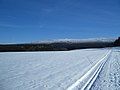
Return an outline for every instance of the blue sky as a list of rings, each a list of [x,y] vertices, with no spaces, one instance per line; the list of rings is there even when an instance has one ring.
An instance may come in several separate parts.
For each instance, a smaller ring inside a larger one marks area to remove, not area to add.
[[[0,43],[4,43],[9,42],[9,43],[18,42],[29,42],[41,40],[58,39],[70,38],[74,39],[85,38],[89,38],[110,37],[116,37],[120,35],[120,0],[0,0]]]

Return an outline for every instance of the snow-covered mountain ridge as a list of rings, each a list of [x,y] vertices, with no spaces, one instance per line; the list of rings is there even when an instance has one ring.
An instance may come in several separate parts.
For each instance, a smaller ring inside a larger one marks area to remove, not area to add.
[[[64,43],[62,42],[66,43],[64,42],[69,43],[67,42],[75,43],[79,43],[92,42],[113,42],[117,39],[113,38],[90,38],[86,39],[58,39],[48,40],[44,40],[33,42],[31,43],[62,43],[60,42]]]

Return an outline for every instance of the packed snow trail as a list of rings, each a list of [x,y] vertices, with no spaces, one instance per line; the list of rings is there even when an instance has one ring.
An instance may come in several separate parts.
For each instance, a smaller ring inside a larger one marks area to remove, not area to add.
[[[105,56],[100,59],[98,63],[97,63],[84,75],[82,77],[69,87],[68,88],[67,90],[89,90],[96,79],[102,69],[104,65],[107,61],[108,57],[110,56],[111,50],[105,55]]]
[[[86,73],[105,55],[110,50],[108,49],[83,49],[79,50],[68,51],[54,52],[14,52],[0,53],[0,90],[65,90],[76,81]]]
[[[107,62],[104,66],[98,77],[94,83],[91,88],[91,90],[120,90],[120,49],[116,48],[118,49],[114,49],[112,52],[111,56]]]

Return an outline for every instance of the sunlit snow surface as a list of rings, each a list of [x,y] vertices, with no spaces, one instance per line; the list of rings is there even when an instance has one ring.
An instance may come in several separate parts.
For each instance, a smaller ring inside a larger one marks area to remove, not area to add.
[[[0,53],[0,90],[65,90],[74,83],[80,78],[92,67],[110,50],[108,49],[83,49],[79,50],[68,51],[42,52],[4,52]],[[94,83],[94,87],[91,88],[94,90],[98,90],[95,88],[99,88],[103,87],[101,83],[102,79],[104,83],[104,81],[106,78],[110,78],[105,75],[110,73],[105,73],[104,72],[110,72],[114,71],[116,75],[112,74],[110,75],[111,77],[112,78],[120,73],[119,63],[120,62],[118,58],[120,57],[118,53],[120,53],[114,51],[113,54],[114,58],[113,56],[111,60],[110,62],[114,64],[108,64],[107,69],[112,67],[111,71],[106,70],[106,71],[102,70],[100,74],[101,74],[104,73],[103,76],[104,74],[104,78],[100,78],[100,80],[96,80],[97,83]],[[98,84],[98,86],[100,82],[101,87],[99,86],[100,87],[95,86]],[[113,85],[108,82],[107,83],[112,86]],[[116,58],[114,55],[114,54],[118,56]],[[114,62],[112,60],[118,60]],[[113,82],[115,81],[113,78]],[[103,90],[105,89],[100,89]],[[115,89],[110,89],[113,90]]]
[[[92,84],[91,90],[120,90],[120,48],[115,48],[117,49],[114,48],[108,60],[104,66],[103,67],[101,71],[93,85]]]

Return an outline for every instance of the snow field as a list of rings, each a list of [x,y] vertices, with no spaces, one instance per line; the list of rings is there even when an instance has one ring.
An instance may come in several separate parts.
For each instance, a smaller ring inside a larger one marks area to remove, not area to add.
[[[107,49],[83,49],[79,50],[68,51],[44,52],[14,52],[0,53],[0,90],[65,90],[74,83],[81,77],[92,67],[105,55],[106,55],[109,50]]]

